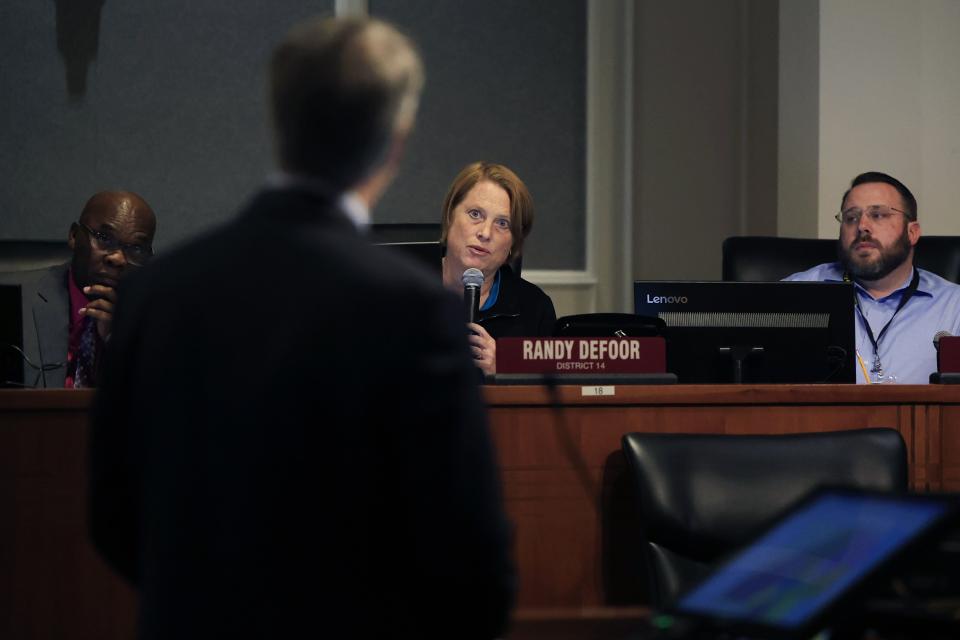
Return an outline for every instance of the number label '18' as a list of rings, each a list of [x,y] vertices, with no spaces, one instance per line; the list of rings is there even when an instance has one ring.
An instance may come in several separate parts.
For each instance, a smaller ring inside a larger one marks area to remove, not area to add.
[[[615,386],[611,385],[605,385],[603,386],[581,386],[581,396],[615,396]]]

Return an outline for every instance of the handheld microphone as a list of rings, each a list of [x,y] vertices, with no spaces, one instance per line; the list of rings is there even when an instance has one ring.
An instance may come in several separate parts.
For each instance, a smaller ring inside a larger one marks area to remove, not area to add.
[[[482,272],[476,268],[469,268],[463,272],[461,280],[464,287],[464,299],[467,322],[474,323],[477,321],[479,314],[481,287],[484,278]]]

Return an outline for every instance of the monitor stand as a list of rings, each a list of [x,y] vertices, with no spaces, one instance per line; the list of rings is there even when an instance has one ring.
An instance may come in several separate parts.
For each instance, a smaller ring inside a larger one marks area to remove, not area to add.
[[[759,346],[733,345],[735,346],[729,346],[719,347],[718,351],[722,354],[730,355],[732,362],[733,383],[738,384],[743,384],[743,363],[750,357],[756,355],[760,355],[764,353],[764,348]]]

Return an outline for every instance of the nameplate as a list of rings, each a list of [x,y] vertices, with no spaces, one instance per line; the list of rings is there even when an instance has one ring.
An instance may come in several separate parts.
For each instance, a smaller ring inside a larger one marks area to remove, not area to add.
[[[646,337],[608,338],[591,337],[587,338],[501,338],[497,340],[497,373],[593,374],[621,374],[664,373],[666,369],[665,340],[661,337]]]
[[[941,373],[960,373],[960,336],[946,336],[939,339],[938,362],[938,371]],[[499,345],[498,347],[498,361],[499,359]]]

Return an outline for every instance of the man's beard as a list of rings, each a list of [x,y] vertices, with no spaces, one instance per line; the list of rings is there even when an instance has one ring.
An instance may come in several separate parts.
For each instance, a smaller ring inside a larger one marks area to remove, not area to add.
[[[908,259],[911,248],[906,224],[902,233],[889,247],[883,247],[874,239],[870,236],[859,236],[853,240],[848,248],[844,249],[842,243],[838,243],[839,251],[839,260],[846,273],[859,280],[874,281],[884,278]],[[858,242],[863,240],[871,242],[879,249],[879,254],[875,259],[868,261],[859,260],[853,256],[853,246]]]

